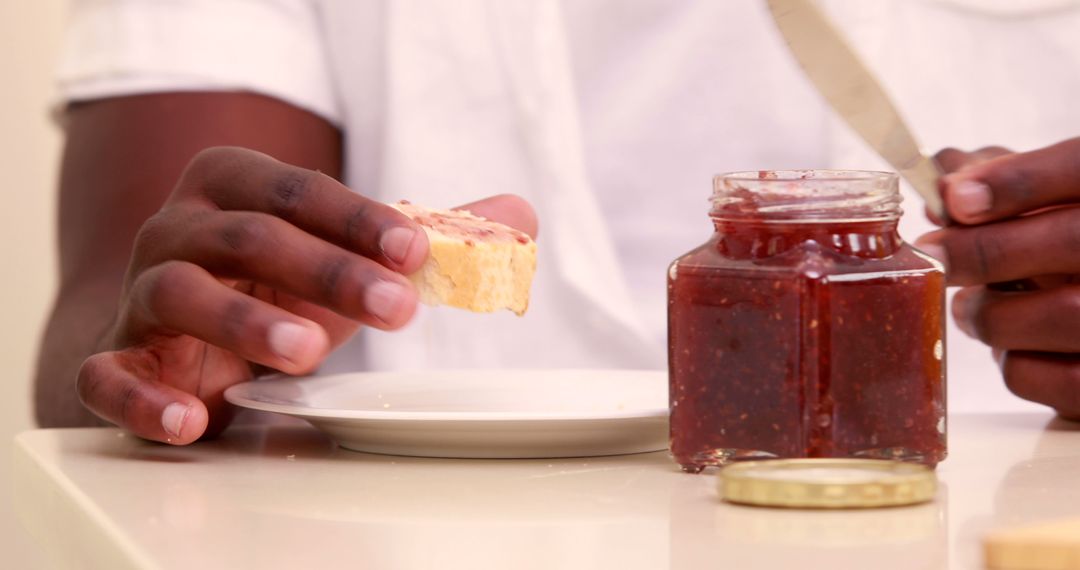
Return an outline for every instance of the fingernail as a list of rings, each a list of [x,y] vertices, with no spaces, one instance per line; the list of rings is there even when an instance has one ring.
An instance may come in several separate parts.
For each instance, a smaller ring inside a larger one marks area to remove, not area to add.
[[[365,306],[369,312],[385,322],[390,322],[400,311],[400,307],[406,295],[405,289],[401,284],[390,281],[378,281],[369,287],[365,294]]]
[[[180,437],[184,423],[190,411],[190,406],[176,402],[166,405],[166,407],[162,413],[161,420],[162,426],[167,433],[174,437]]]
[[[969,296],[961,294],[957,294],[953,299],[952,313],[956,324],[959,329],[970,338],[977,338],[974,329],[971,312],[972,304]]]
[[[1003,370],[1004,366],[1004,361],[1008,351],[1001,349],[997,348],[993,348],[991,352],[992,352],[992,357],[999,370]]]
[[[403,227],[393,227],[383,232],[380,238],[379,245],[384,255],[396,263],[404,263],[408,254],[412,242],[416,236],[416,231]]]
[[[975,217],[989,211],[992,205],[992,194],[990,188],[985,184],[971,180],[964,180],[951,186],[949,194],[950,208],[954,214],[969,217]]]
[[[283,321],[272,324],[268,331],[268,343],[272,351],[280,357],[294,363],[303,361],[310,350],[311,343],[315,340],[313,332],[306,327],[292,322]]]

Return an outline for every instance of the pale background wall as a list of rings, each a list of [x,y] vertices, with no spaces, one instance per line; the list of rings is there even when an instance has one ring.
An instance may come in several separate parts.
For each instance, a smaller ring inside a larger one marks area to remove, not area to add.
[[[11,440],[15,433],[33,427],[29,403],[34,354],[44,316],[55,287],[53,220],[55,182],[61,142],[60,131],[50,123],[47,113],[53,63],[58,49],[66,5],[62,0],[0,0],[0,129],[0,171],[2,178],[0,217],[0,262],[4,277],[0,282],[0,362],[3,378],[0,388],[0,548],[5,568],[40,568],[43,561],[11,514]]]

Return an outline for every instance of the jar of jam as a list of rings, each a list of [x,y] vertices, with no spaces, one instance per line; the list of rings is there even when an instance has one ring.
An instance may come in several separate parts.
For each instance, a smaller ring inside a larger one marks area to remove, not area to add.
[[[668,273],[671,454],[687,473],[743,459],[819,457],[859,457],[896,459],[934,465],[945,458],[944,274],[942,264],[905,243],[897,233],[901,199],[895,173],[819,170],[743,172],[716,177],[710,215],[716,232],[706,243],[674,261]]]

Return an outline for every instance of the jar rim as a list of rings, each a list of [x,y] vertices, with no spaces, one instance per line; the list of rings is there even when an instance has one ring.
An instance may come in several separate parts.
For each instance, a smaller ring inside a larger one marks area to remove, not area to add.
[[[822,182],[856,182],[860,181],[879,182],[890,182],[899,178],[897,173],[886,171],[842,169],[792,169],[770,170],[760,170],[736,171],[717,174],[713,180],[744,181],[762,183],[773,181],[783,183],[801,182],[805,183]]]
[[[841,220],[864,221],[898,219],[902,213],[898,175],[892,172],[839,169],[805,169],[801,170],[765,170],[734,172],[719,175],[714,178],[711,217],[719,219],[778,222],[819,222]]]

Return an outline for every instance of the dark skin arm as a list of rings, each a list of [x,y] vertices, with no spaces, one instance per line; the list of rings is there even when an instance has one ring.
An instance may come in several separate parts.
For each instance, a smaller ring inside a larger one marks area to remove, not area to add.
[[[416,224],[392,208],[350,190],[335,179],[341,171],[341,134],[325,120],[278,101],[249,94],[168,94],[107,100],[71,109],[61,184],[61,288],[42,346],[35,394],[38,422],[45,426],[84,425],[104,419],[147,439],[182,445],[221,430],[232,417],[223,390],[268,368],[292,374],[309,373],[362,325],[388,330],[404,327],[416,309],[417,293],[405,275],[417,270],[427,257],[427,238]],[[504,194],[466,205],[475,213],[535,234],[536,220],[531,208],[522,199]]]
[[[321,171],[337,179],[341,173],[342,135],[333,125],[315,115],[271,98],[246,93],[172,93],[109,99],[75,105],[65,115],[66,141],[61,169],[59,209],[60,287],[41,345],[35,382],[35,413],[38,424],[46,427],[91,425],[100,421],[79,402],[74,385],[79,367],[89,355],[106,347],[105,333],[115,318],[120,292],[135,236],[143,223],[163,205],[189,161],[204,148],[230,144],[258,150],[295,165]]]

